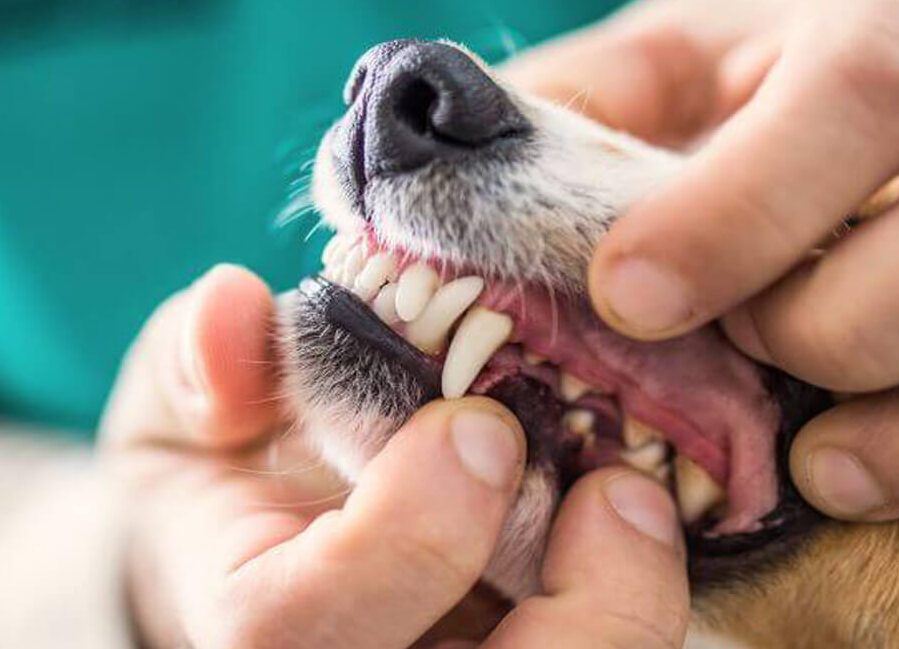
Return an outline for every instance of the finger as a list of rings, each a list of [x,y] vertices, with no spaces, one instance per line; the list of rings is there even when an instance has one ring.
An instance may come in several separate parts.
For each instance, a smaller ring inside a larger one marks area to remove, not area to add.
[[[884,389],[899,382],[899,297],[895,289],[899,266],[895,253],[899,246],[899,209],[892,213],[861,225],[825,255],[794,272],[784,280],[725,316],[723,321],[726,331],[735,343],[760,361],[775,365],[809,382],[837,391],[867,392]]]
[[[899,474],[896,470],[896,459],[899,455],[899,392],[891,392],[862,397],[840,404],[809,422],[798,435],[791,448],[790,461],[792,477],[804,498],[817,508],[833,517],[856,521],[884,521],[899,518]]]
[[[673,501],[661,486],[636,472],[616,467],[595,473],[578,482],[564,501],[550,539],[543,574],[546,595],[528,600],[513,611],[493,634],[485,647],[491,649],[523,649],[562,646],[573,649],[586,648],[640,647],[646,649],[672,649],[683,645],[689,613],[689,596],[681,531]]]
[[[191,286],[169,299],[153,314],[127,357],[100,428],[117,442],[158,440],[228,447],[246,444],[270,426],[276,414],[273,392],[274,376],[268,338],[273,307],[271,295],[265,284],[249,271],[235,266],[218,265]]]
[[[318,519],[303,533],[239,567],[231,576],[229,590],[236,603],[253,596],[255,616],[239,621],[237,634],[228,646],[350,647],[354,649],[407,647],[466,595],[484,570],[520,480],[525,454],[523,432],[510,413],[494,402],[478,398],[430,404],[417,414],[370,464],[344,508]]]
[[[651,141],[678,140],[695,133],[705,126],[712,114],[715,97],[715,62],[694,39],[675,27],[653,25],[649,27],[625,31],[604,26],[591,29],[535,49],[512,60],[500,68],[500,75],[518,88],[561,103],[613,128],[625,130]]]
[[[891,1],[875,0],[843,6],[843,12],[829,12],[791,42],[756,96],[685,168],[680,178],[631,212],[614,227],[596,251],[590,273],[592,297],[601,315],[614,327],[636,338],[655,339],[677,335],[711,320],[780,277],[800,260],[846,215],[895,173],[898,158],[893,144],[899,137],[899,53],[892,30],[899,32],[899,18]]]

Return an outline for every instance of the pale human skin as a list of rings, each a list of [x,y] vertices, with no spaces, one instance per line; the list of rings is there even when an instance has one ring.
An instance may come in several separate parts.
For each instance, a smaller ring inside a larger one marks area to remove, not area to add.
[[[259,474],[261,451],[284,426],[278,419],[268,335],[273,300],[266,286],[250,272],[234,266],[219,266],[157,309],[130,352],[102,423],[105,460],[125,489],[130,522],[129,586],[138,627],[148,647],[299,649],[305,647],[405,649],[467,594],[485,567],[523,469],[525,439],[517,421],[501,405],[481,397],[429,404],[402,428],[365,471],[355,490],[342,502],[337,484],[305,474],[312,460],[299,454],[280,466],[294,468],[275,475]],[[582,478],[565,500],[554,528],[543,573],[545,595],[521,602],[482,643],[437,640],[417,647],[545,647],[673,647],[682,643],[689,612],[683,543],[674,505],[662,487],[632,471],[612,468]]]
[[[812,263],[804,260],[840,220],[899,169],[899,3],[895,0],[741,1],[671,0],[640,3],[611,22],[536,51],[506,69],[512,80],[656,142],[690,144],[727,120],[674,183],[621,220],[599,248],[590,272],[593,299],[601,315],[624,333],[643,338],[670,337],[718,317],[743,351],[814,383],[857,395],[808,424],[793,446],[793,476],[806,498],[827,513],[855,520],[885,520],[899,515],[897,367],[895,239],[899,238],[899,215],[895,210],[863,226]],[[408,423],[369,468],[356,491],[342,504],[328,482],[260,479],[256,452],[278,427],[265,340],[271,298],[264,284],[245,271],[224,266],[160,308],[133,349],[103,423],[107,459],[129,489],[132,518],[131,585],[139,623],[150,646],[165,649],[186,639],[196,647],[406,647],[463,597],[483,568],[520,475],[524,444],[519,427],[500,406],[478,398],[430,405]],[[676,647],[682,643],[688,608],[682,546],[670,499],[659,487],[622,468],[586,476],[566,499],[554,531],[544,572],[546,595],[523,602],[482,644],[487,647]]]
[[[830,516],[859,521],[885,521],[899,517],[899,334],[899,206],[858,227],[818,258],[809,255],[850,214],[899,170],[899,0],[680,0],[656,0],[637,3],[607,23],[532,51],[511,64],[504,72],[515,83],[572,105],[590,115],[656,142],[700,145],[682,175],[620,220],[598,247],[589,272],[592,298],[600,315],[622,333],[647,340],[673,337],[719,317],[731,340],[752,357],[851,398],[805,425],[791,451],[792,477],[807,500]]]

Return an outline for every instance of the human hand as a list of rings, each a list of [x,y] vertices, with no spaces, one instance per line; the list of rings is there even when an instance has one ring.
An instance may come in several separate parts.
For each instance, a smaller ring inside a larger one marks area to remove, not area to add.
[[[515,419],[499,405],[481,397],[429,404],[402,428],[368,467],[352,494],[341,504],[341,486],[311,464],[312,459],[287,436],[273,435],[282,425],[273,395],[274,369],[266,335],[273,304],[267,287],[247,271],[222,265],[165,303],[150,320],[127,358],[102,423],[104,456],[129,495],[132,529],[129,555],[130,593],[139,629],[151,647],[299,647],[407,648],[468,593],[485,567],[521,474],[525,452],[523,435]],[[590,475],[576,486],[560,512],[550,543],[544,577],[547,595],[528,600],[512,611],[483,645],[489,647],[544,647],[549,638],[566,646],[671,646],[682,640],[687,617],[687,592],[682,543],[674,508],[667,494],[651,481],[623,468]],[[272,449],[280,449],[279,472],[270,466]],[[487,627],[476,620],[468,629]]]
[[[704,133],[729,116],[710,141],[688,161],[680,177],[620,220],[598,248],[590,270],[592,299],[605,321],[625,334],[644,339],[671,338],[719,317],[729,337],[748,355],[850,398],[805,425],[791,451],[792,477],[807,500],[829,515],[854,520],[880,521],[899,517],[899,391],[899,279],[899,207],[861,224],[820,254],[811,254],[841,222],[899,170],[899,2],[892,0],[750,2],[694,2],[643,2],[606,25],[526,56],[507,71],[514,83],[567,100],[580,88],[593,89],[584,103],[586,112],[656,141],[682,141]]]

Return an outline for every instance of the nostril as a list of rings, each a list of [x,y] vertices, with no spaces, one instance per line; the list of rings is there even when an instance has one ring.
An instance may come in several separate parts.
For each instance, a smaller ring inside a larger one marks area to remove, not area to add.
[[[346,107],[350,106],[354,103],[360,92],[365,82],[368,72],[368,66],[360,62],[354,69],[348,78],[343,90],[343,100]]]
[[[415,133],[419,135],[433,134],[434,129],[432,117],[439,99],[438,91],[426,80],[418,78],[406,84],[398,94],[395,103],[394,109],[397,119],[408,127]]]

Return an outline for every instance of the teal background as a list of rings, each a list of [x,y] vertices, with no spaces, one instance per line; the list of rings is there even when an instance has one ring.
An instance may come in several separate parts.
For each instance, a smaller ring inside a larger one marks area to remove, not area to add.
[[[303,190],[302,164],[310,159],[319,136],[340,111],[340,88],[354,60],[371,44],[396,37],[448,37],[466,43],[493,62],[511,50],[595,20],[617,3],[612,0],[317,1],[263,0],[202,1],[196,0],[0,0],[0,417],[37,421],[89,431],[94,425],[122,354],[153,306],[217,261],[239,262],[257,271],[279,291],[317,268],[317,251],[327,233],[314,231],[307,244],[303,241],[318,220],[314,213],[280,228],[274,222],[294,179],[294,190]]]

